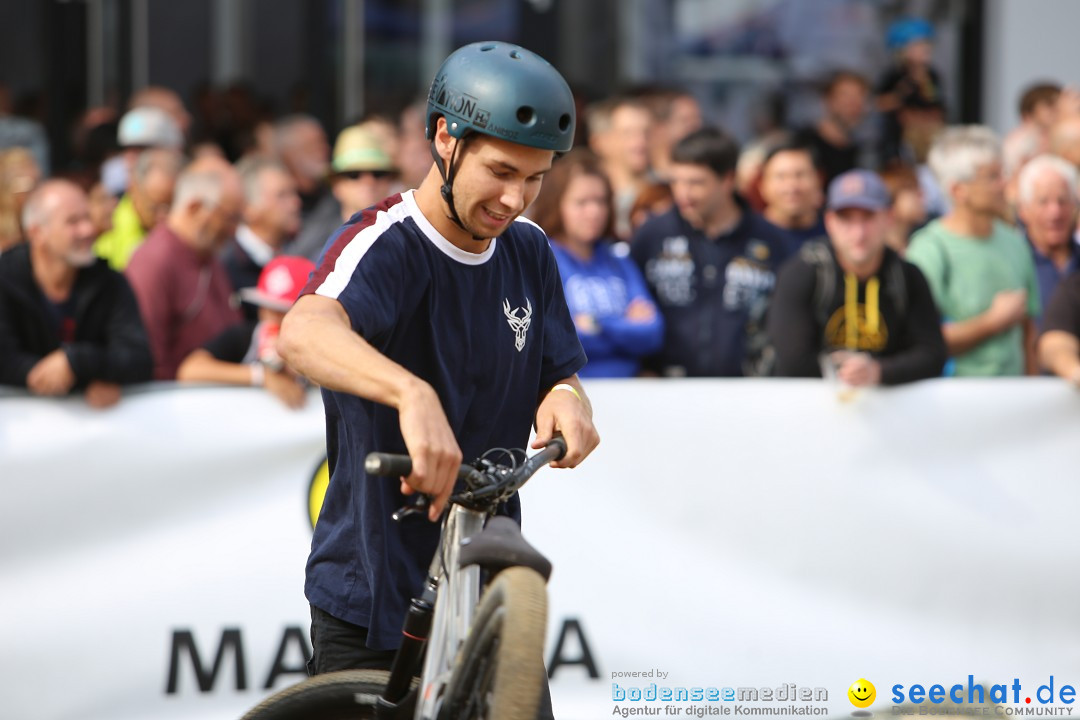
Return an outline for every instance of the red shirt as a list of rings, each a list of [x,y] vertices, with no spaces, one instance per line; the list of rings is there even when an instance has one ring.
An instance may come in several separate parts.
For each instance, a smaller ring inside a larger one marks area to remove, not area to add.
[[[231,300],[233,290],[223,265],[216,256],[199,254],[161,222],[150,232],[145,241],[135,252],[126,270],[126,276],[135,293],[155,361],[154,378],[160,380],[174,380],[178,366],[188,354],[243,318]]]

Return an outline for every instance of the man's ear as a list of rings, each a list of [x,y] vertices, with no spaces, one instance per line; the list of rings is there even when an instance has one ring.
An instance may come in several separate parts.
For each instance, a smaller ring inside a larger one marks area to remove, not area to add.
[[[205,220],[209,213],[214,207],[198,198],[190,198],[183,209],[186,216],[201,221]]]
[[[440,116],[437,120],[434,140],[436,150],[444,162],[449,162],[454,147],[457,141],[449,132],[445,118]]]

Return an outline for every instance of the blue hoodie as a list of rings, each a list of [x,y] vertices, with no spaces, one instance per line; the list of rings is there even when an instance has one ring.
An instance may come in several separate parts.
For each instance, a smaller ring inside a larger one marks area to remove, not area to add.
[[[582,260],[555,243],[551,243],[557,261],[567,303],[575,323],[581,314],[593,317],[595,327],[584,329],[578,324],[578,336],[588,358],[587,365],[578,373],[583,377],[632,377],[638,374],[641,357],[656,352],[661,346],[664,334],[663,321],[637,267],[626,254],[620,254],[607,242],[601,241],[596,244],[594,254],[589,260]],[[637,322],[626,318],[627,307],[636,299],[644,300],[653,308],[654,316],[650,322]]]

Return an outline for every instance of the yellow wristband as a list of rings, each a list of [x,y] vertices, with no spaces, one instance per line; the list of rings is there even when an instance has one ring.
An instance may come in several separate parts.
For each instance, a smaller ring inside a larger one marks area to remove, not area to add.
[[[577,390],[571,385],[566,383],[560,383],[553,386],[549,392],[553,392],[556,390],[564,390],[572,393],[579,401],[583,401],[581,397]]]

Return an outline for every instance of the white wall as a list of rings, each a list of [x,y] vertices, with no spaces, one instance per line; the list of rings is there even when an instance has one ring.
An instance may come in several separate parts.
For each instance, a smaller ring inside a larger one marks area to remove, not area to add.
[[[989,0],[986,7],[987,17],[984,40],[985,71],[983,76],[984,90],[982,115],[985,123],[1003,133],[1014,127],[1020,118],[1016,108],[1022,89],[1034,82],[1048,79],[1080,87],[1080,2],[1072,0]]]

